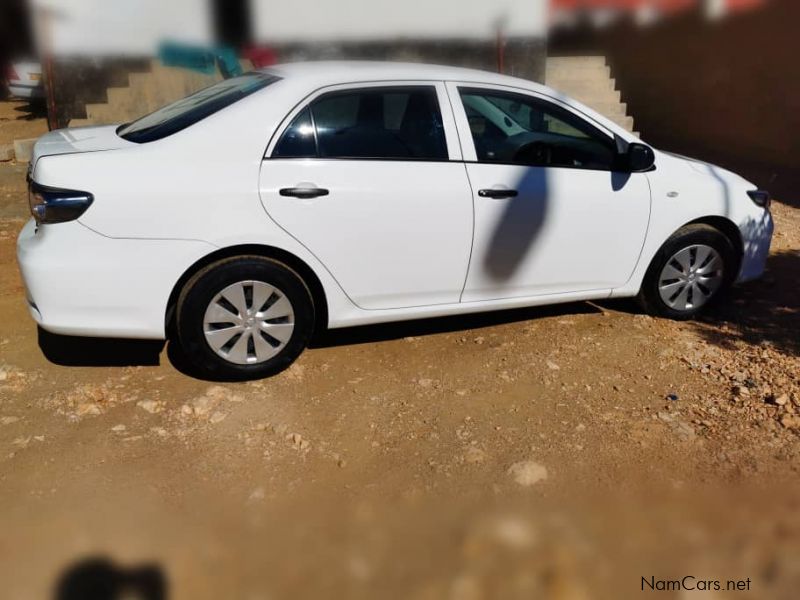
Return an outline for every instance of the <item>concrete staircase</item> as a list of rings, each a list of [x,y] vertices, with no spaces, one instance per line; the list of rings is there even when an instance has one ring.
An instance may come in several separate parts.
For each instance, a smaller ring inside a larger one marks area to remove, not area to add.
[[[86,104],[86,119],[74,119],[69,123],[69,127],[121,123],[131,121],[214,83],[222,79],[221,74],[208,75],[181,68],[163,66],[160,62],[153,60],[150,72],[128,74],[129,85],[125,87],[117,87],[107,88],[107,103]]]
[[[615,81],[604,56],[571,56],[569,57],[548,57],[546,65],[545,84],[550,87],[585,104],[624,128],[638,135],[634,130],[633,117],[627,114],[627,106],[621,99],[621,93],[616,88]]]

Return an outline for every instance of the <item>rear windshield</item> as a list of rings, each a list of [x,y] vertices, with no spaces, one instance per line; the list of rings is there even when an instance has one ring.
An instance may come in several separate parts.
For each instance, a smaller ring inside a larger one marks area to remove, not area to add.
[[[275,75],[253,72],[219,82],[158,110],[137,120],[120,127],[116,132],[120,137],[130,142],[145,143],[165,138],[198,122],[249,95],[260,90],[281,79]]]

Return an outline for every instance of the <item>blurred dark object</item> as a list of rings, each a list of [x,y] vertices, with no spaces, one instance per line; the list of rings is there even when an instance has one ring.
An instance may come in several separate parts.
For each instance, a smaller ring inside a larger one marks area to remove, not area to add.
[[[12,60],[24,57],[36,57],[29,8],[29,2],[25,0],[3,0],[0,4],[0,69],[4,69]]]
[[[800,18],[800,3],[795,0],[774,0],[757,9],[729,14],[725,19],[709,21],[704,11],[696,9],[644,27],[629,19],[600,30],[590,26],[553,32],[549,41],[550,55],[602,54],[607,57],[628,109],[644,139],[659,148],[715,163],[741,173],[780,200],[800,207],[800,171],[797,158],[800,147],[800,62],[796,58],[796,28]]]
[[[215,27],[216,38],[218,43],[239,50],[252,42],[252,20],[250,12],[250,0],[212,0],[212,16]]]
[[[66,571],[59,580],[55,589],[54,600],[167,600],[167,581],[160,568],[150,565],[132,569],[121,569],[105,558],[94,558],[80,562]]]

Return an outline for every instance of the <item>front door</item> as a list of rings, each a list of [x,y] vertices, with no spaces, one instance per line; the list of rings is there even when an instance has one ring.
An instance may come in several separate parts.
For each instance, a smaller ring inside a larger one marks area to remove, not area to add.
[[[477,88],[466,84],[447,84],[453,100],[475,206],[475,229],[472,257],[462,302],[594,291],[602,293],[625,283],[633,271],[645,238],[650,211],[650,193],[646,175],[615,172],[616,155],[613,137],[574,112],[539,96],[494,86]]]
[[[449,159],[461,157],[451,113],[439,101],[447,98],[443,84],[380,84],[324,90],[294,112],[262,165],[260,195],[271,218],[310,250],[326,267],[356,305],[365,309],[386,309],[458,302],[466,276],[472,239],[473,211],[469,185],[463,164]]]

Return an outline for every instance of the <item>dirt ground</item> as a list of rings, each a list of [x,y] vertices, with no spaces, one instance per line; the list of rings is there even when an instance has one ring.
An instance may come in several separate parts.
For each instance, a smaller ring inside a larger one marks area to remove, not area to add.
[[[185,375],[169,345],[119,341],[82,341],[40,336],[27,311],[15,260],[15,238],[26,218],[25,165],[0,164],[0,598],[94,598],[84,585],[126,586],[143,599],[393,598],[466,600],[530,598],[573,600],[634,598],[660,591],[661,598],[797,598],[800,587],[800,294],[800,210],[775,203],[777,230],[765,278],[737,288],[698,322],[680,323],[643,317],[630,302],[585,303],[338,331],[322,335],[291,369],[269,380],[236,384],[201,381]],[[6,103],[0,113],[0,144],[23,129]],[[679,592],[668,582],[685,578],[696,590]]]

